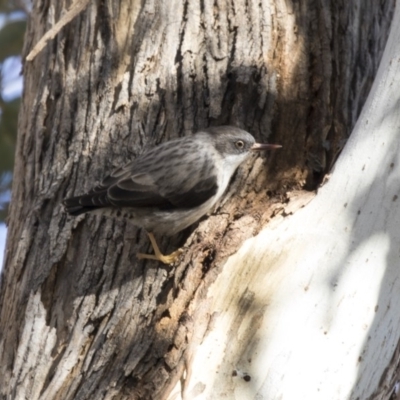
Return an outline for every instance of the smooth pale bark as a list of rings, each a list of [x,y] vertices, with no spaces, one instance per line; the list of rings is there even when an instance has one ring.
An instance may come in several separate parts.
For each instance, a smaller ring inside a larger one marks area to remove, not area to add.
[[[209,287],[221,272],[228,273],[226,259],[284,208],[293,191],[306,184],[313,189],[328,169],[350,132],[372,82],[388,32],[394,2],[373,0],[296,2],[279,0],[133,1],[99,0],[89,2],[87,8],[65,25],[32,61],[24,64],[25,88],[22,102],[4,273],[0,293],[0,397],[20,399],[158,399],[166,397],[179,380],[189,376],[192,354],[207,332],[213,330],[213,304],[205,298]],[[155,144],[208,126],[231,124],[250,130],[258,140],[283,143],[284,149],[268,159],[262,156],[251,160],[239,170],[221,206],[191,231],[169,238],[160,238],[161,249],[167,253],[185,243],[183,259],[172,268],[136,259],[135,253],[149,251],[147,235],[127,223],[92,215],[68,218],[60,205],[63,197],[83,193],[112,169],[128,161]],[[37,0],[30,16],[24,54],[28,54],[45,34],[71,18],[70,1]]]
[[[213,328],[194,354],[187,392],[192,394],[202,390],[201,398],[313,400],[362,399],[390,399],[398,381],[400,325],[400,112],[400,7],[397,7],[388,43],[371,93],[354,130],[329,180],[309,204],[292,216],[278,218],[255,237],[246,241],[237,254],[231,257],[208,292],[208,298],[215,313]]]

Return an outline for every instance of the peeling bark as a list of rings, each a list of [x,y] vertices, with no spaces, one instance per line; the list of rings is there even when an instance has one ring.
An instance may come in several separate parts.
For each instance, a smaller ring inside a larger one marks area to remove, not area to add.
[[[164,399],[180,378],[190,372],[190,355],[212,324],[212,314],[204,294],[221,271],[226,260],[244,240],[255,235],[291,198],[290,191],[304,187],[315,188],[329,169],[350,132],[372,82],[389,29],[394,1],[315,2],[245,1],[135,1],[117,2],[102,0],[92,3],[56,35],[33,61],[24,65],[25,85],[21,111],[4,275],[1,282],[0,343],[0,393],[3,398],[58,399]],[[185,243],[185,253],[179,264],[169,269],[151,261],[137,261],[135,253],[150,248],[146,236],[128,223],[89,215],[71,219],[64,214],[60,202],[66,196],[82,193],[112,169],[128,161],[147,148],[168,139],[190,133],[210,125],[232,124],[245,128],[260,140],[283,143],[284,151],[269,158],[254,158],[239,170],[223,202],[211,216],[192,229],[172,238],[162,238],[160,244],[165,253]],[[45,0],[35,2],[26,34],[25,54],[58,22],[71,3],[63,1]]]

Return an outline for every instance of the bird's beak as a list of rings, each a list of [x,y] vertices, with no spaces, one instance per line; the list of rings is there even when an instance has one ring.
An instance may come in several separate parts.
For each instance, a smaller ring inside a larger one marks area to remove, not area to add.
[[[269,144],[255,143],[250,149],[253,151],[257,151],[272,150],[282,148],[282,146],[281,145],[273,144]]]

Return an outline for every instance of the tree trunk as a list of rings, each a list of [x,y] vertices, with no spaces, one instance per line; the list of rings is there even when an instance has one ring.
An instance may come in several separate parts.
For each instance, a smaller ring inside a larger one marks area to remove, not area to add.
[[[329,180],[319,191],[315,199],[294,215],[290,215],[290,205],[269,226],[247,242],[224,266],[224,270],[208,289],[207,298],[215,315],[213,327],[191,357],[191,372],[185,383],[186,393],[195,394],[201,388],[203,399],[255,399],[392,400],[399,399],[400,333],[399,227],[400,223],[399,183],[400,171],[399,157],[400,47],[400,8],[397,6],[388,43],[370,95],[349,141],[339,159]]]
[[[56,399],[165,399],[180,379],[186,379],[182,393],[189,384],[194,351],[214,325],[213,303],[206,297],[211,283],[228,273],[226,259],[237,251],[243,241],[256,235],[288,202],[294,189],[314,189],[334,162],[352,128],[374,78],[391,20],[394,1],[303,2],[257,1],[133,1],[117,2],[102,0],[91,3],[55,37],[33,61],[24,64],[25,86],[21,110],[5,268],[1,289],[0,338],[0,392],[3,398]],[[167,139],[191,133],[209,125],[233,124],[252,132],[259,140],[283,143],[285,150],[269,158],[254,158],[239,170],[221,206],[193,230],[159,241],[165,253],[185,243],[185,252],[180,262],[169,268],[152,261],[137,261],[135,254],[150,248],[146,235],[131,224],[91,215],[69,218],[60,207],[63,197],[84,192],[115,167],[125,163],[145,149]],[[26,36],[25,55],[64,14],[69,5],[62,1],[35,1]],[[200,380],[191,389],[191,395],[206,395]],[[212,375],[215,381],[228,379],[226,375]],[[255,304],[246,301],[241,306],[244,311]],[[243,352],[243,344],[234,349],[237,356]]]

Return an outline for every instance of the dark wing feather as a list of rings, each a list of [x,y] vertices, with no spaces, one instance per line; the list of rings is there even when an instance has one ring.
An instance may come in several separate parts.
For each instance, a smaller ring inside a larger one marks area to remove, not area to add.
[[[78,215],[99,208],[110,206],[110,203],[108,199],[107,193],[104,189],[102,192],[96,192],[93,190],[88,193],[83,195],[64,199],[63,204],[67,212],[72,215]]]
[[[120,207],[131,207],[135,208],[148,207],[154,207],[167,208],[171,206],[168,200],[158,193],[157,188],[153,186],[148,186],[136,183],[130,178],[121,181],[109,188],[108,193],[109,201],[114,205]]]
[[[193,155],[190,151],[193,147],[188,146],[188,142],[193,139],[180,140],[180,147],[172,142],[168,142],[155,148],[132,162],[116,170],[88,193],[80,196],[63,200],[66,210],[71,214],[75,215],[102,207],[108,207],[157,208],[165,210],[180,209],[189,209],[200,205],[216,194],[218,189],[217,178],[213,164],[206,153]],[[156,157],[158,162],[154,163]],[[192,167],[195,161],[195,168]]]
[[[188,190],[183,192],[177,188],[170,187],[167,193],[162,191],[159,184],[148,186],[136,183],[131,177],[127,179],[119,182],[108,190],[108,196],[109,200],[113,205],[121,207],[131,207],[135,208],[148,207],[156,207],[164,210],[181,209],[189,209],[200,205],[216,194],[218,187],[216,177],[214,175],[206,179],[199,181]]]
[[[216,194],[218,189],[217,178],[214,174],[212,176],[199,182],[195,185],[189,190],[183,193],[175,194],[173,193],[169,194],[168,199],[173,205],[176,208],[187,209],[196,207],[202,204],[208,200]]]

